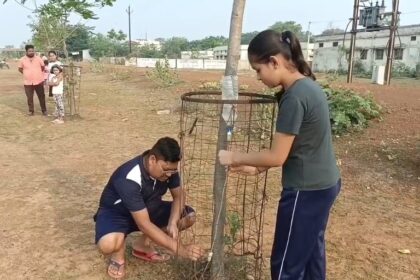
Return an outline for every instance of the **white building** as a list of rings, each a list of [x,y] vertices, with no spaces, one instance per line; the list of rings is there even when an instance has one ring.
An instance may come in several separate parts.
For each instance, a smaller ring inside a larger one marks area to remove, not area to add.
[[[309,45],[308,44],[307,42],[300,42],[303,55],[306,61],[310,63],[313,61],[314,51],[314,43],[309,43]],[[310,46],[309,47],[309,50],[308,47],[306,46]]]
[[[213,55],[214,59],[219,60],[224,60],[227,58],[228,46],[220,46],[213,48]],[[248,45],[241,45],[240,48],[240,60],[248,60],[247,49],[248,49]]]
[[[328,35],[322,35],[314,36],[315,42],[313,63],[312,66],[314,71],[347,70],[348,64],[347,60],[349,51],[351,34],[347,32],[343,46],[344,34]],[[364,32],[358,32],[356,38],[355,61],[361,64],[368,71],[372,70],[373,66],[386,65],[387,49],[389,38],[389,30],[380,30],[382,31]],[[394,63],[400,62],[411,68],[415,68],[420,62],[420,25],[399,26],[395,42]]]
[[[308,61],[312,61],[313,57],[314,44],[312,43],[309,44],[309,50],[308,50],[306,41],[301,43],[301,47],[303,54],[304,58],[308,60]],[[214,58],[215,59],[226,59],[227,55],[228,46],[221,46],[213,48]],[[248,60],[248,45],[241,45],[240,52],[240,60]],[[309,60],[308,58],[309,55]]]
[[[158,50],[162,49],[161,48],[161,43],[159,41],[143,39],[136,39],[131,41],[133,45],[140,47],[147,46],[153,46]]]
[[[213,59],[214,55],[214,52],[211,50],[208,50],[204,51],[182,51],[181,54],[181,59]]]

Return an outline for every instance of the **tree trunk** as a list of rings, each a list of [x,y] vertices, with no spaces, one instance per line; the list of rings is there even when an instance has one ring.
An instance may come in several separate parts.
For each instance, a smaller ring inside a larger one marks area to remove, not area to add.
[[[227,120],[224,119],[221,113],[219,121],[219,129],[217,147],[213,192],[214,202],[212,238],[212,250],[211,279],[216,280],[225,279],[224,266],[224,228],[226,217],[226,189],[227,176],[226,169],[219,162],[217,156],[218,151],[227,148]],[[240,57],[240,47],[241,41],[243,16],[246,0],[234,0],[231,18],[228,53],[225,72],[225,77],[230,76],[236,77],[237,75],[238,61]]]

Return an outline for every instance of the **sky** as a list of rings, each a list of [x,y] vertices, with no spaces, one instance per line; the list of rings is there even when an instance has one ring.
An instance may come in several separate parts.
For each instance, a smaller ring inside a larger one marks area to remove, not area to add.
[[[95,10],[99,19],[95,20],[84,21],[77,17],[72,17],[72,23],[83,23],[89,26],[95,27],[95,32],[105,33],[113,28],[128,33],[128,16],[126,11],[129,4],[133,12],[131,20],[132,24],[132,39],[145,38],[147,33],[147,39],[162,38],[169,38],[174,36],[185,37],[190,40],[201,39],[207,36],[215,36],[222,35],[228,37],[233,0],[134,0],[117,0],[113,7],[107,7]],[[350,17],[352,18],[353,0],[295,0],[291,1],[283,0],[247,0],[246,3],[243,24],[243,32],[261,31],[278,21],[294,21],[302,25],[304,31],[308,29],[308,22],[312,22],[309,30],[314,34],[318,34],[330,26],[344,29]],[[47,0],[27,0],[26,8],[18,4],[19,0],[9,0],[3,6],[0,0],[0,48],[10,44],[18,47],[25,41],[31,38],[31,32],[29,27],[31,11],[34,7],[34,1],[39,5]],[[420,24],[420,0],[400,0],[401,25]],[[385,0],[386,12],[391,10],[391,0]]]

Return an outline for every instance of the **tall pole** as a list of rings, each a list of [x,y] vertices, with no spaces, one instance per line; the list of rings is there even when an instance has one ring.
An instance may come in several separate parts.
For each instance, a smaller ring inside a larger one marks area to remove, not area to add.
[[[385,77],[386,85],[390,85],[391,80],[392,68],[393,60],[394,56],[395,38],[396,31],[398,22],[398,18],[399,12],[398,13],[399,5],[399,0],[393,0],[392,9],[392,14],[390,30],[389,40],[387,60],[385,68]]]
[[[129,51],[130,55],[132,53],[132,49],[131,34],[131,17],[132,11],[130,5],[129,5],[127,10],[126,11],[128,15],[128,20],[129,30],[128,34],[129,32]]]
[[[359,0],[355,0],[354,3],[353,17],[352,20],[353,20],[352,25],[351,35],[350,50],[348,67],[347,82],[347,83],[351,83],[353,78],[353,64],[355,47],[357,30],[357,26],[359,10]]]
[[[311,21],[308,22],[307,37],[307,61],[309,65],[310,48],[309,50],[310,38],[310,31]]]

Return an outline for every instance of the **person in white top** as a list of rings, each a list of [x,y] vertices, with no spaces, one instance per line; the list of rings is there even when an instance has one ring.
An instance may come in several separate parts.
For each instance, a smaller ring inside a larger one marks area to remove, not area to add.
[[[57,118],[55,120],[51,121],[56,124],[60,124],[64,123],[64,99],[63,97],[64,95],[63,76],[61,67],[57,65],[53,65],[51,69],[51,74],[49,82],[49,84],[52,88],[52,92],[56,105],[56,114]]]
[[[51,70],[54,65],[58,65],[58,66],[62,67],[62,65],[61,61],[58,60],[57,53],[54,51],[52,50],[48,52],[48,60],[49,62],[47,68],[49,73],[52,73]],[[53,96],[52,91],[52,87],[53,86],[49,85],[49,96],[51,97]],[[50,80],[50,76],[53,74],[49,74],[48,81]]]

